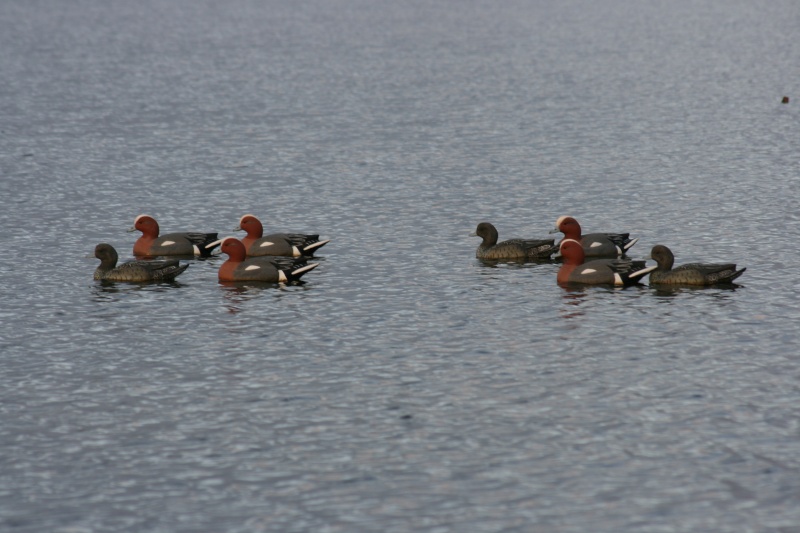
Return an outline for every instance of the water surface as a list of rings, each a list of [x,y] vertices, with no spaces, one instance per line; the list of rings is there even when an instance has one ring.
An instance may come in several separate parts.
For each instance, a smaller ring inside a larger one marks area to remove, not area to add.
[[[303,2],[63,2],[10,0],[0,6],[0,187],[4,253],[0,266],[0,530],[14,532],[159,531],[560,531],[750,531],[786,533],[800,524],[798,381],[796,247],[800,214],[793,191],[800,166],[796,85],[798,8],[792,1],[635,4],[624,2]],[[156,216],[163,229],[231,232],[241,214],[256,213],[269,230],[305,231],[333,238],[302,286],[227,286],[215,280],[222,258],[195,261],[173,284],[98,284],[91,277],[97,261],[85,258],[98,242],[109,242],[127,259],[136,236],[125,232],[141,212]],[[588,231],[628,231],[640,239],[630,255],[642,259],[657,242],[671,247],[680,261],[732,261],[748,268],[739,287],[661,291],[649,287],[562,289],[555,284],[556,264],[483,264],[474,259],[476,223],[493,221],[502,236],[544,237],[562,214],[576,215]]]

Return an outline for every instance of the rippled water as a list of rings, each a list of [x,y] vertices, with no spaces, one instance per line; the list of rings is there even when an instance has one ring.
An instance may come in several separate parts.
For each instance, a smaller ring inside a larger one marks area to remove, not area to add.
[[[9,0],[0,4],[0,215],[5,253],[0,261],[0,530],[15,532],[159,531],[480,531],[795,532],[800,522],[800,446],[797,251],[798,105],[796,32],[800,13],[795,2],[562,2],[154,1],[132,2]],[[108,242],[129,258],[135,235],[124,232],[141,212],[156,216],[164,230],[218,231],[226,235],[247,211],[260,215],[268,229],[318,232],[334,240],[321,251],[321,266],[295,286],[226,286],[216,282],[221,258],[194,261],[175,284],[105,285],[92,281],[94,244]],[[590,230],[629,231],[640,240],[630,255],[643,258],[656,242],[671,246],[679,261],[734,261],[747,268],[739,287],[662,292],[649,288],[564,290],[555,284],[556,264],[483,264],[474,259],[476,223],[489,219],[504,237],[543,237],[562,214],[573,214]]]

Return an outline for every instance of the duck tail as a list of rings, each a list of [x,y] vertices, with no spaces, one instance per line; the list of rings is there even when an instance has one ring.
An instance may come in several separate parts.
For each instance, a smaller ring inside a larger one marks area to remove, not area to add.
[[[559,251],[559,245],[555,244],[554,244],[547,248],[541,249],[538,255],[541,257],[546,257],[548,258]]]
[[[630,242],[625,243],[623,247],[622,248],[623,253],[624,253],[638,242],[639,238],[635,238],[628,241]]]
[[[222,240],[218,238],[218,233],[210,233],[206,234],[201,245],[197,247],[199,249],[201,257],[207,257],[211,256],[215,248],[221,244]]]
[[[271,259],[271,261],[278,269],[286,271],[290,271],[299,267],[305,266],[307,264],[308,258],[303,256],[297,257],[288,257],[276,256]]]
[[[319,266],[319,263],[311,263],[291,271],[286,270],[284,272],[288,281],[295,281],[300,279],[303,275]]]
[[[162,280],[172,281],[180,274],[188,268],[189,264],[185,264],[181,265],[177,263],[169,265],[163,269],[160,276]]]
[[[330,242],[330,239],[327,240],[314,242],[303,247],[302,251],[304,255],[313,255],[314,251],[320,248],[326,244]]]
[[[659,267],[656,265],[637,270],[627,274],[625,277],[628,281],[629,284],[633,284],[637,283],[645,276]]]
[[[209,253],[215,248],[221,244],[223,239],[217,239],[207,243],[203,246],[204,249],[209,250]]]
[[[731,282],[743,274],[746,270],[746,268],[743,268],[739,270],[734,272],[727,280],[727,281]]]

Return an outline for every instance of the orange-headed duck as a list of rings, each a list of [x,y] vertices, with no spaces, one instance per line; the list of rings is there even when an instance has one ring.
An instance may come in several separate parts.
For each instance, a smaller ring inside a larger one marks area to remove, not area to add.
[[[294,233],[276,233],[263,236],[263,226],[259,219],[250,213],[241,217],[239,224],[233,231],[246,231],[247,235],[241,239],[246,248],[248,256],[262,256],[266,255],[295,257],[300,256],[313,256],[314,252],[329,242],[330,240],[319,241],[319,235],[314,235]]]
[[[629,233],[594,233],[582,235],[580,225],[575,218],[568,216],[560,216],[556,222],[556,227],[549,233],[564,232],[564,239],[570,239],[575,240],[581,243],[586,257],[613,257],[624,255],[639,239],[629,239]]]
[[[646,275],[657,268],[656,266],[646,267],[644,261],[634,261],[627,259],[597,259],[584,263],[584,248],[578,241],[571,239],[564,239],[560,245],[560,253],[563,258],[563,263],[558,272],[557,278],[558,284],[569,284],[576,283],[581,284],[627,286],[636,284]]]
[[[156,220],[151,216],[142,214],[136,217],[133,227],[128,230],[129,232],[138,231],[142,232],[142,236],[134,243],[133,255],[141,256],[199,255],[205,257],[210,256],[215,246],[210,246],[218,237],[217,233],[182,232],[178,233],[170,233],[159,236],[159,226]]]
[[[305,258],[293,259],[282,257],[247,257],[245,246],[240,240],[233,237],[226,237],[221,244],[221,251],[229,256],[227,261],[221,265],[218,275],[219,281],[259,281],[275,283],[297,281],[306,273],[317,267],[319,263],[306,264]]]

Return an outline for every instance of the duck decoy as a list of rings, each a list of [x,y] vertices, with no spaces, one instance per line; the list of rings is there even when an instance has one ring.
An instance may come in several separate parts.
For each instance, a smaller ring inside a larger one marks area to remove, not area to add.
[[[240,240],[233,237],[226,237],[221,244],[221,252],[228,255],[228,259],[220,266],[218,277],[220,281],[259,281],[275,283],[297,281],[306,273],[317,267],[319,263],[306,264],[306,258],[293,259],[284,257],[247,257],[245,246]]]
[[[239,225],[233,231],[246,231],[247,235],[241,240],[245,247],[248,256],[262,256],[266,255],[281,256],[313,256],[314,252],[329,242],[331,239],[319,241],[319,235],[294,233],[276,233],[263,236],[263,226],[259,219],[250,213],[240,217]]]
[[[472,236],[482,237],[482,242],[476,249],[476,258],[486,260],[494,260],[513,259],[517,260],[532,259],[547,259],[559,248],[554,245],[554,239],[512,239],[497,243],[499,236],[495,227],[490,222],[480,222]]]
[[[651,250],[650,258],[656,261],[658,267],[650,274],[649,283],[655,284],[694,285],[704,286],[727,283],[731,283],[745,272],[746,268],[738,269],[736,263],[689,263],[674,267],[674,256],[671,250],[665,245],[655,245]]]
[[[584,262],[585,255],[582,244],[572,239],[564,239],[560,245],[560,252],[564,262],[557,273],[557,283],[562,284],[569,284],[573,283],[593,285],[604,285],[627,286],[637,284],[646,275],[656,269],[656,266],[647,267],[644,261],[633,260],[621,258],[611,259],[600,259]]]
[[[188,264],[181,265],[178,260],[130,261],[117,266],[118,254],[111,244],[101,243],[95,247],[94,256],[102,261],[95,271],[93,276],[95,280],[121,281],[132,282],[163,281],[172,281],[188,268]]]
[[[593,233],[582,235],[581,230],[581,226],[575,218],[570,216],[562,216],[557,219],[555,228],[549,232],[554,233],[560,232],[564,233],[564,239],[570,239],[575,240],[581,243],[586,257],[614,257],[624,255],[638,240],[638,238],[632,239],[629,237],[629,233]]]
[[[219,238],[217,233],[184,232],[169,233],[159,236],[159,226],[156,220],[148,215],[143,214],[136,217],[133,227],[128,230],[129,232],[138,231],[142,232],[142,236],[134,243],[133,254],[137,256],[147,256],[194,255],[209,257],[215,247],[210,245]]]

